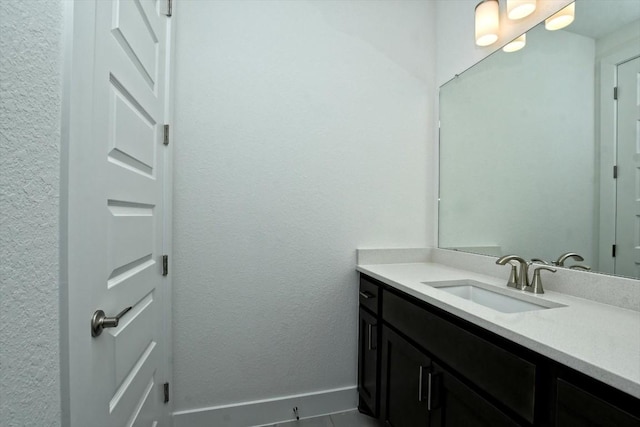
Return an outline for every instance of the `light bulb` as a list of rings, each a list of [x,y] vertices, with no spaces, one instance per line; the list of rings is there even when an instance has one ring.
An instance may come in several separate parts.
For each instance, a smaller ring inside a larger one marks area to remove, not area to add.
[[[536,0],[507,0],[507,15],[509,19],[514,20],[521,19],[529,15],[535,11],[536,7]]]
[[[514,52],[519,50],[523,48],[526,44],[526,33],[520,36],[509,43],[501,49],[505,52]]]
[[[548,30],[553,31],[561,29],[569,25],[574,21],[575,17],[575,2],[570,4],[549,18],[545,19],[545,28]]]
[[[499,5],[498,0],[484,0],[476,6],[475,13],[475,32],[476,44],[479,46],[487,46],[493,44],[498,40],[499,26]]]

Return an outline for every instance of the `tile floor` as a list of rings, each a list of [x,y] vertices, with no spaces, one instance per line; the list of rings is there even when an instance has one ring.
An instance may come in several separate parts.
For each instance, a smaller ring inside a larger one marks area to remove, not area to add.
[[[361,414],[357,411],[351,411],[313,418],[302,419],[298,421],[292,421],[276,424],[270,427],[377,427],[382,426],[374,418]]]

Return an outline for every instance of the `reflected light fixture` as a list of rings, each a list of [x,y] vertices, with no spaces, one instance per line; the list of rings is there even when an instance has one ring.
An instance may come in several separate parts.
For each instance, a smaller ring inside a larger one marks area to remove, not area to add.
[[[509,19],[514,20],[521,19],[529,15],[535,11],[536,7],[536,0],[507,0],[507,15]]]
[[[561,29],[569,25],[574,21],[575,15],[575,2],[565,7],[555,14],[545,20],[545,29],[552,31]]]
[[[514,52],[519,50],[523,48],[526,44],[526,33],[525,33],[515,39],[503,47],[502,50],[505,52]]]
[[[475,11],[475,34],[476,44],[479,46],[488,46],[494,43],[498,40],[499,26],[499,5],[498,0],[484,0],[477,5]]]

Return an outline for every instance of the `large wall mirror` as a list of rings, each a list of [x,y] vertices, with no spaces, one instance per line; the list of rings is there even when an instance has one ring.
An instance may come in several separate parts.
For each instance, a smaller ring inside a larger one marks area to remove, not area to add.
[[[513,253],[542,262],[554,263],[562,253],[578,253],[584,260],[569,258],[564,266],[629,277],[640,278],[640,0],[578,0],[575,4],[575,22],[561,30],[547,31],[542,23],[526,33],[526,46],[515,53],[498,51],[442,86],[440,92],[440,158],[439,247],[495,256]]]

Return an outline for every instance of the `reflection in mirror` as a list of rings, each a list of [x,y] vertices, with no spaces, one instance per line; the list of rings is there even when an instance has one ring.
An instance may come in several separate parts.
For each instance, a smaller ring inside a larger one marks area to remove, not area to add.
[[[547,31],[542,24],[529,31],[525,48],[513,53],[497,52],[443,86],[440,93],[440,168],[439,247],[496,256],[514,253],[529,259],[558,264],[563,254],[574,253],[580,255],[565,259],[563,266],[640,278],[640,80],[640,1],[577,0],[575,21],[563,30]],[[614,85],[619,99],[614,100]],[[612,175],[617,165],[617,179]]]

